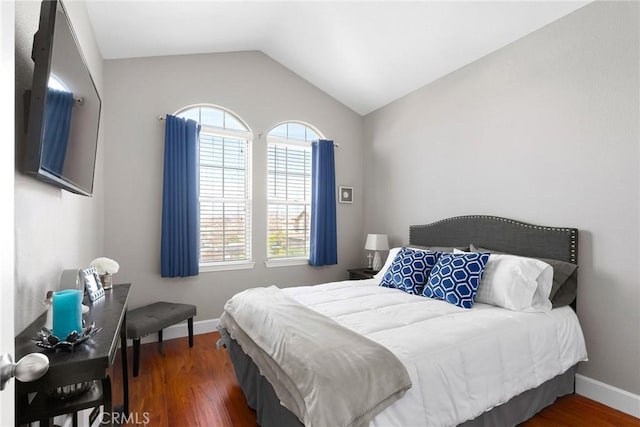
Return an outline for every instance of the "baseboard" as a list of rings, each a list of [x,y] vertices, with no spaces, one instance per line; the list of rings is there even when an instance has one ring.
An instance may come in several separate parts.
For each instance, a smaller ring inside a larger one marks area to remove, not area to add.
[[[576,373],[576,393],[628,414],[640,419],[640,396],[624,390]]]
[[[163,341],[178,338],[187,337],[188,333],[187,322],[186,322],[173,325],[163,329]],[[193,327],[194,329],[194,335],[204,334],[217,331],[218,319],[211,319],[198,321],[194,321]],[[157,333],[154,333],[140,339],[142,344],[146,343],[157,342],[158,338]],[[128,346],[132,346],[132,340],[128,340]]]

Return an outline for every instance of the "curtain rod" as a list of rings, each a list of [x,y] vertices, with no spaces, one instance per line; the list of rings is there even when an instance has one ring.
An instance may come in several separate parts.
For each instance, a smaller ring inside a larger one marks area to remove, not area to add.
[[[164,121],[165,119],[165,117],[160,115],[157,117],[159,121]],[[333,143],[334,147],[338,148],[341,146],[338,143],[334,142]],[[261,135],[263,134],[259,134],[259,137],[263,136]]]

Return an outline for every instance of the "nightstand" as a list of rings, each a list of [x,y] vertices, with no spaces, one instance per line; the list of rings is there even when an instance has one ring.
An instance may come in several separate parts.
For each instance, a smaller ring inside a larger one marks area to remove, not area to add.
[[[349,280],[359,280],[372,278],[378,272],[368,268],[358,268],[356,269],[350,269],[348,270],[349,274]]]

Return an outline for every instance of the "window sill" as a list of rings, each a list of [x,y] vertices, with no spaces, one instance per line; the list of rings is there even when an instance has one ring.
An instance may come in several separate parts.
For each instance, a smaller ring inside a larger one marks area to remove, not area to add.
[[[229,271],[234,270],[250,269],[254,268],[255,262],[247,261],[240,261],[238,262],[233,262],[214,264],[200,264],[199,270],[201,273],[206,272]]]
[[[282,267],[304,265],[308,265],[309,261],[309,258],[276,258],[272,259],[265,260],[265,265],[267,268]]]

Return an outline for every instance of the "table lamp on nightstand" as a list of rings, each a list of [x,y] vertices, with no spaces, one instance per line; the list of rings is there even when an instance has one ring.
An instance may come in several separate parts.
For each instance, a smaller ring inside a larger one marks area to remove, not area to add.
[[[374,251],[374,255],[372,268],[374,271],[378,271],[382,268],[383,264],[381,255],[379,251],[384,251],[389,250],[388,238],[386,234],[368,234],[365,245],[365,249],[368,250]]]

